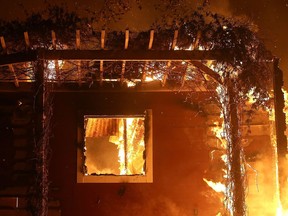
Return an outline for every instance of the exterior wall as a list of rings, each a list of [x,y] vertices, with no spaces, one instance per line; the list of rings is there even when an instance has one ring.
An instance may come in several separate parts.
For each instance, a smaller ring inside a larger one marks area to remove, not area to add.
[[[121,93],[55,93],[54,100],[54,132],[51,141],[52,155],[50,165],[50,172],[51,188],[56,187],[60,189],[50,193],[59,198],[62,206],[62,216],[93,216],[97,215],[106,216],[136,215],[140,216],[155,215],[159,216],[170,215],[206,215],[216,215],[222,205],[217,197],[213,198],[211,190],[202,179],[209,168],[209,150],[205,145],[205,137],[206,131],[205,118],[184,103],[185,95],[170,93]],[[135,114],[143,113],[145,109],[152,109],[153,113],[153,183],[94,183],[76,184],[77,131],[79,111],[90,110],[97,114]]]

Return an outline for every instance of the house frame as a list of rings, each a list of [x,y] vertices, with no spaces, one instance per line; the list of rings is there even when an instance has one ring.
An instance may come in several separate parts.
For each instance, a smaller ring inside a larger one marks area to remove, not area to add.
[[[201,62],[211,60],[218,61],[231,62],[236,58],[234,50],[174,50],[177,41],[178,31],[174,31],[174,37],[171,50],[152,50],[154,31],[150,30],[150,36],[147,50],[128,50],[129,38],[129,30],[125,31],[125,44],[122,50],[104,50],[105,31],[101,31],[101,50],[81,50],[80,30],[76,30],[76,40],[75,45],[76,49],[72,50],[56,50],[56,37],[55,32],[51,31],[53,50],[41,49],[31,49],[31,45],[29,41],[29,36],[27,32],[23,33],[27,50],[23,52],[13,53],[9,54],[6,46],[4,37],[1,37],[1,44],[4,52],[0,57],[0,67],[7,67],[13,76],[13,80],[2,79],[1,82],[0,92],[24,92],[37,91],[36,100],[36,129],[37,141],[41,142],[41,137],[45,128],[45,120],[43,123],[43,116],[45,116],[45,108],[46,92],[48,88],[53,92],[94,91],[111,90],[110,85],[105,85],[105,81],[103,77],[105,70],[102,65],[107,61],[122,63],[122,68],[119,81],[117,82],[118,88],[114,89],[116,91],[123,91],[123,84],[125,77],[125,64],[128,62],[144,62],[156,61],[167,62],[168,65],[175,61],[186,62],[190,63],[200,71],[210,77],[217,82],[221,82],[218,74]],[[273,69],[273,82],[275,117],[275,122],[277,146],[278,162],[280,168],[287,163],[285,158],[287,154],[287,141],[285,133],[286,126],[285,121],[285,116],[283,112],[284,104],[284,98],[281,88],[283,85],[282,71],[278,67],[279,60],[277,58],[268,60]],[[74,61],[77,67],[78,78],[75,82],[68,84],[60,79],[60,69],[58,63],[59,60],[64,61]],[[81,66],[84,61],[90,61],[99,62],[99,67],[100,74],[98,79],[94,81],[92,86],[80,77],[82,76]],[[14,66],[18,63],[34,62],[36,66],[33,71],[35,79],[23,81],[17,77]],[[45,63],[48,61],[55,61],[56,78],[52,82],[45,80]],[[283,207],[287,205],[281,192],[281,187],[287,178],[287,172],[283,169],[279,168],[278,174],[280,189],[280,195]],[[172,91],[167,86],[167,76],[165,75],[157,87],[153,89],[152,92],[163,91]],[[238,121],[236,113],[238,108],[232,104],[230,104],[232,112],[231,117],[232,121],[232,125],[238,125]],[[142,79],[138,89],[136,91],[152,91],[144,87],[146,72],[145,68],[141,75]],[[241,165],[240,161],[236,161],[236,173],[240,174]],[[42,161],[44,166],[47,159],[44,154]],[[185,83],[185,72],[182,75],[182,82]],[[237,204],[239,209],[243,208],[241,202]],[[235,92],[230,89],[231,98]],[[124,91],[132,91],[129,89],[124,87]],[[47,211],[43,203],[44,212]],[[47,168],[43,166],[43,171]],[[45,202],[45,196],[42,201]],[[237,126],[234,130],[238,130]],[[241,182],[238,186],[241,187]]]

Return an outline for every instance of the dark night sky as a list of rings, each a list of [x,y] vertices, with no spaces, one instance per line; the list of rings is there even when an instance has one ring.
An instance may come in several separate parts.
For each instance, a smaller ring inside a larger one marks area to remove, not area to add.
[[[216,11],[229,16],[246,16],[252,19],[259,27],[259,34],[273,54],[281,58],[281,63],[280,65],[285,74],[286,90],[288,87],[288,44],[287,40],[288,36],[288,0],[210,0],[211,8]],[[148,28],[153,21],[154,15],[158,13],[153,13],[153,0],[140,0],[143,7],[141,11],[136,7],[126,14],[123,20],[121,21],[124,29],[128,27],[133,30],[141,27]],[[44,6],[44,0],[0,0],[1,5],[0,12],[0,19],[9,19],[19,17],[24,17],[23,7],[19,6],[23,4],[25,8],[36,11],[40,9]],[[82,11],[86,8],[95,9],[99,8],[99,4],[104,1],[86,0],[49,0],[50,3],[56,3],[65,2],[74,10]],[[195,5],[204,1],[197,0],[186,0],[191,5]]]

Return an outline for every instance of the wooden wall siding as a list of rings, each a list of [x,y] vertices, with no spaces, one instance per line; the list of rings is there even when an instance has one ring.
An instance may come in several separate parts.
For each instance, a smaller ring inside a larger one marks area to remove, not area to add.
[[[83,93],[55,93],[55,108],[54,119],[55,123],[53,140],[51,144],[53,155],[51,160],[50,175],[51,185],[59,187],[58,197],[61,201],[62,211],[62,216],[79,215],[91,216],[96,215],[110,216],[149,215],[193,215],[197,210],[199,215],[215,215],[222,205],[218,199],[209,197],[210,189],[202,179],[209,167],[209,152],[204,140],[206,134],[205,118],[184,104],[185,95],[170,93],[130,93]],[[153,183],[102,183],[76,184],[76,162],[77,148],[75,144],[77,140],[78,115],[79,111],[89,114],[108,115],[135,115],[143,114],[146,109],[152,109],[153,117]]]

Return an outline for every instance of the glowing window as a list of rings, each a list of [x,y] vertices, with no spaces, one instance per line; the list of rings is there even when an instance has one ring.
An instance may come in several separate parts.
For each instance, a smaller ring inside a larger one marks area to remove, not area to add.
[[[152,127],[151,111],[146,111],[147,115],[139,116],[98,116],[88,115],[84,116],[84,145],[80,157],[81,164],[79,168],[81,169],[77,176],[77,183],[94,182],[152,182],[152,152],[151,125]],[[78,165],[79,163],[79,151],[78,153]]]

